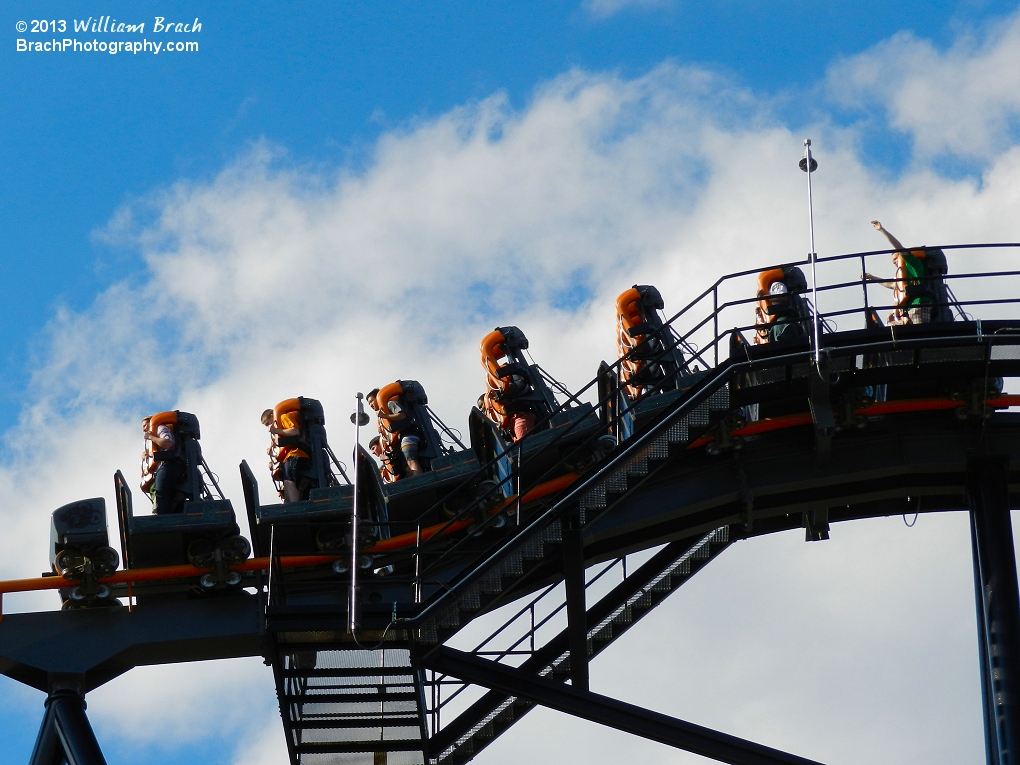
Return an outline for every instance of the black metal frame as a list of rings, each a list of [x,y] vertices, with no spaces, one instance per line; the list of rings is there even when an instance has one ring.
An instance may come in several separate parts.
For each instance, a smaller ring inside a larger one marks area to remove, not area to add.
[[[29,765],[106,765],[106,761],[86,715],[86,703],[80,689],[73,684],[66,684],[52,689],[45,703],[46,709]]]
[[[1020,742],[1020,597],[1010,515],[1007,465],[1005,460],[992,457],[973,458],[968,467],[968,485],[975,581],[982,691],[986,737],[986,752],[989,765],[1010,765],[1017,761],[1017,747]]]
[[[527,698],[543,706],[661,743],[734,765],[819,765],[819,763],[604,696],[542,678],[530,673],[444,646],[423,661],[424,666],[503,693]]]
[[[981,350],[957,365],[971,378],[986,378],[961,412],[982,422],[990,372],[997,340],[987,334],[993,323],[931,325],[918,331],[845,333],[820,337],[822,364],[812,368],[811,349],[797,345],[758,349],[745,346],[741,355],[720,358],[720,347],[742,329],[719,331],[722,312],[751,303],[757,298],[721,301],[720,287],[726,282],[756,273],[758,269],[724,276],[661,327],[672,343],[692,354],[686,363],[703,362],[708,369],[684,394],[668,399],[631,439],[550,502],[541,504],[513,531],[477,544],[464,535],[454,556],[446,539],[420,544],[410,553],[418,557],[433,550],[442,563],[432,568],[437,583],[427,598],[413,597],[413,608],[376,609],[373,623],[402,633],[419,672],[424,668],[493,690],[426,741],[424,696],[419,673],[416,694],[421,712],[423,751],[434,757],[513,696],[728,762],[739,763],[809,763],[800,758],[590,693],[587,689],[588,660],[602,648],[590,645],[598,626],[679,549],[673,543],[589,609],[586,605],[585,567],[636,548],[619,535],[614,551],[600,550],[590,533],[631,491],[669,477],[671,434],[692,415],[704,410],[704,428],[719,426],[733,404],[712,409],[712,399],[743,375],[781,367],[790,383],[798,366],[808,368],[804,390],[811,412],[818,465],[827,463],[837,422],[832,416],[834,382],[830,377],[850,355],[911,355],[910,366],[922,374],[924,353],[955,352],[962,348]],[[1020,608],[1009,516],[1008,467],[999,456],[975,456],[968,465],[967,492],[970,508],[989,765],[1013,764],[1020,736],[1015,702],[1020,701]],[[450,649],[442,642],[473,618],[551,581],[565,583],[567,627],[516,667]],[[82,690],[63,686],[52,690],[32,765],[55,765],[63,759],[78,765],[99,765],[102,756],[84,713]],[[269,605],[259,600],[263,616],[277,609],[268,623],[270,659],[298,644],[279,642],[275,633],[301,628],[302,620],[278,604],[279,571],[270,575]],[[599,376],[548,416],[553,417],[598,385],[602,433],[613,429],[612,416],[618,414],[619,385],[609,384],[619,364],[601,366]],[[531,558],[530,567],[507,582],[508,562],[555,537],[556,561]],[[875,311],[864,279],[819,287],[818,293],[861,287],[865,306],[819,314],[821,320]],[[842,518],[821,506],[803,513],[809,538],[824,539],[830,521]],[[713,310],[683,334],[673,327],[710,297]],[[655,467],[637,476],[627,473],[630,463],[648,451],[662,452]],[[755,502],[745,480],[741,483],[747,522],[727,526],[751,534]],[[310,631],[340,619],[327,607],[303,622]],[[859,258],[863,272],[867,256],[892,252],[884,250],[818,259],[819,263]],[[1011,271],[949,276],[949,280],[1020,275]],[[483,594],[479,584],[494,573],[502,590]],[[769,519],[754,526],[754,533],[769,533],[785,526]],[[711,337],[700,350],[693,349],[693,338],[711,326]],[[869,371],[873,379],[897,378],[896,368]],[[1016,342],[1020,332],[1016,322],[997,327]],[[1020,299],[966,301],[963,305],[1013,304]],[[570,687],[565,683],[563,655],[569,655]],[[581,418],[563,430],[562,438],[585,423]],[[407,742],[389,742],[378,748],[406,748]],[[539,676],[557,661],[558,675]],[[450,524],[477,510],[469,505]],[[943,248],[1019,247],[1011,244]],[[487,530],[488,520],[477,525],[475,533]],[[326,745],[314,745],[307,752],[328,750]],[[290,749],[295,763],[304,750]],[[558,469],[550,466],[543,479]],[[249,642],[246,635],[230,639]]]

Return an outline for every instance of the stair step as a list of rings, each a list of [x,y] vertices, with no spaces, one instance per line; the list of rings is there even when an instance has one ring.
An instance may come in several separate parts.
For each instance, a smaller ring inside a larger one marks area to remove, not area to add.
[[[501,574],[495,570],[487,573],[483,576],[479,582],[479,588],[480,592],[489,595],[499,594],[502,590]]]
[[[625,468],[621,468],[612,472],[605,481],[605,487],[607,492],[625,492],[628,488],[628,474]]]
[[[710,419],[710,408],[708,402],[703,402],[694,408],[689,414],[687,419],[690,426],[695,427],[705,427],[709,425]]]
[[[685,443],[689,441],[689,432],[687,420],[684,418],[677,422],[672,424],[668,430],[667,434],[667,438],[670,443]]]
[[[522,546],[521,552],[524,559],[533,561],[541,559],[545,557],[545,544],[542,535],[535,535]]]
[[[582,510],[591,509],[603,509],[606,505],[606,487],[605,483],[599,483],[587,492],[580,500],[580,506]]]
[[[455,604],[444,608],[436,617],[436,622],[440,627],[449,628],[456,628],[460,626],[460,608]]]
[[[497,567],[502,576],[517,577],[523,575],[524,570],[523,565],[523,556],[520,550],[516,550],[504,559]]]
[[[671,592],[673,589],[671,582],[671,576],[667,573],[656,581],[652,583],[648,590],[653,593],[667,592]]]
[[[612,624],[622,625],[631,624],[633,620],[632,606],[628,603],[620,612],[613,617]]]
[[[461,597],[460,602],[460,609],[464,611],[470,611],[472,612],[480,610],[481,606],[480,593],[480,586],[476,584],[467,589]]]
[[[718,411],[730,408],[729,385],[725,384],[711,394],[708,401],[709,408],[713,410]]]
[[[648,474],[648,449],[647,447],[640,450],[632,459],[628,461],[625,467],[627,475],[641,477]]]
[[[669,441],[666,435],[660,435],[654,438],[649,446],[647,455],[649,459],[656,459],[660,460],[665,459],[669,456]]]
[[[562,543],[562,526],[560,520],[556,520],[547,526],[543,534],[543,538],[546,543],[555,544]]]

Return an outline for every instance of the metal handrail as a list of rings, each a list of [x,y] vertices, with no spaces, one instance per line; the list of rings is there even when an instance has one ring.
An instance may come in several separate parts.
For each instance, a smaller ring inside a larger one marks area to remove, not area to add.
[[[729,359],[723,362],[714,370],[715,374],[702,380],[686,397],[675,402],[660,415],[659,420],[640,435],[627,442],[627,448],[609,456],[604,465],[575,484],[556,503],[537,514],[508,541],[458,577],[455,583],[446,587],[415,616],[398,619],[394,624],[410,628],[418,627],[440,611],[445,605],[461,595],[473,581],[526,543],[530,538],[572,505],[610,473],[623,466],[630,458],[632,453],[641,449],[663,433],[678,419],[705,401],[736,374],[754,369],[762,361],[749,359],[739,361]],[[958,334],[917,338],[905,338],[857,343],[846,346],[825,346],[825,354],[841,351],[876,352],[943,343],[958,343],[961,339]],[[766,360],[771,365],[795,363],[810,360],[812,351],[806,349],[771,356]],[[1015,404],[1010,396],[1006,406]],[[979,342],[984,342],[979,334],[975,339]]]
[[[711,341],[694,354],[688,362],[699,361],[709,367],[707,357],[710,351],[714,354],[715,367],[719,362],[719,347],[732,333],[733,329],[719,330],[719,316],[725,309],[757,302],[757,296],[719,303],[719,290],[722,285],[731,280],[758,273],[763,269],[757,268],[732,273],[723,276],[664,323],[663,330],[672,330],[676,322],[712,293],[714,310],[685,333],[676,337],[673,342],[678,346],[688,345],[691,337],[711,321],[713,325],[713,336]],[[870,305],[867,295],[866,257],[899,252],[894,248],[829,256],[816,259],[821,264],[860,258],[862,265],[860,280],[817,287],[820,293],[861,286],[864,297],[864,307],[819,314],[819,319],[823,324],[829,318],[886,308]],[[993,243],[986,244],[944,245],[927,249],[950,249],[1013,248],[1020,247],[1019,243]],[[1020,275],[1020,271],[999,271],[983,273],[947,275],[947,279],[985,278]],[[507,448],[454,491],[475,483],[485,470],[502,457],[520,448],[519,442]],[[555,410],[553,414],[562,411],[570,401],[580,401],[580,396],[597,384],[599,378],[594,378]],[[1020,298],[983,300],[955,301],[960,305],[978,305],[1020,302]],[[451,526],[476,511],[478,503],[470,503],[457,516],[449,521]],[[568,435],[579,423],[574,423],[531,459],[536,459],[552,445]],[[609,372],[617,372],[622,358],[607,367]],[[809,259],[784,265],[808,265]],[[544,477],[555,471],[557,466],[553,465],[546,472]],[[754,325],[735,328],[739,331],[751,329]],[[429,554],[428,544],[418,554]],[[440,504],[436,503],[426,514],[435,510]],[[446,558],[447,549],[439,555]],[[814,311],[814,307],[808,302],[809,310]],[[599,406],[607,402],[599,401]]]

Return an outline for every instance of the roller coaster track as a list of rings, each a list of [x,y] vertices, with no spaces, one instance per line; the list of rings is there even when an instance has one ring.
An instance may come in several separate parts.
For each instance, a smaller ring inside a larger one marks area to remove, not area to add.
[[[375,537],[358,545],[369,563],[349,600],[345,589],[352,578],[340,552],[305,555],[279,554],[274,541],[255,558],[229,566],[246,589],[229,598],[151,599],[134,607],[7,615],[0,624],[0,672],[51,694],[33,764],[103,762],[80,702],[86,692],[136,665],[261,654],[272,665],[290,758],[295,765],[355,762],[462,765],[537,706],[546,706],[729,763],[809,763],[807,759],[591,693],[588,687],[588,664],[735,541],[800,528],[810,542],[827,538],[834,523],[909,512],[965,511],[971,513],[988,763],[1015,762],[1020,692],[1020,608],[1008,510],[1020,501],[1020,415],[1008,411],[1020,398],[1002,392],[1002,380],[1020,376],[1020,319],[990,318],[882,328],[863,279],[838,278],[817,291],[837,308],[819,315],[821,323],[858,319],[858,328],[821,334],[816,364],[813,338],[758,347],[743,340],[749,298],[727,300],[726,287],[756,272],[723,277],[666,323],[703,371],[626,401],[613,364],[550,418],[551,428],[487,458],[453,490],[471,498],[450,515],[437,514],[444,500],[428,494],[414,522],[374,519]],[[128,569],[98,580],[128,599],[154,582],[192,582],[210,569],[175,566]],[[958,281],[1007,284],[1000,299],[988,294],[957,302],[957,310],[1009,311],[1020,271],[958,273]],[[0,593],[60,587],[60,577],[0,583]],[[886,251],[819,259],[837,272]],[[350,523],[333,496],[317,511]],[[609,431],[619,442],[608,454],[591,449]],[[494,483],[478,483],[506,463],[512,470]],[[1015,252],[1016,245],[986,245],[984,252]],[[864,304],[844,299],[860,289]],[[581,407],[585,395],[596,397],[595,406]]]

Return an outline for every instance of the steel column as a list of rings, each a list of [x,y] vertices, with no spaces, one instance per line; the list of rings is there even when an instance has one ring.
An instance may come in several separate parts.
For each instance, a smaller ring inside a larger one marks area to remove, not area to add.
[[[813,761],[604,696],[536,676],[529,672],[443,646],[424,659],[427,666],[470,683],[484,686],[507,694],[529,699],[546,707],[642,737],[733,765],[820,765]]]
[[[1020,761],[1017,750],[1020,739],[1020,711],[1017,707],[1020,702],[1020,600],[1009,506],[1007,460],[994,458],[975,458],[968,462],[967,487],[970,510],[977,611],[986,735],[986,748],[989,765],[1017,765]]]
[[[77,690],[68,687],[52,691],[46,702],[46,711],[29,765],[60,765],[65,762],[69,765],[107,765],[104,757],[85,713],[86,702]]]
[[[570,659],[571,684],[576,688],[587,691],[589,687],[588,647],[585,592],[585,574],[584,557],[579,515],[577,510],[564,518],[562,548]]]

